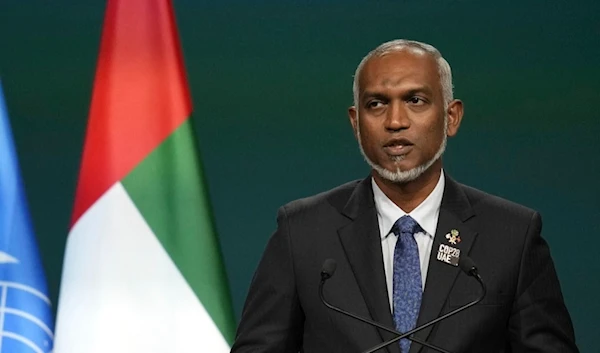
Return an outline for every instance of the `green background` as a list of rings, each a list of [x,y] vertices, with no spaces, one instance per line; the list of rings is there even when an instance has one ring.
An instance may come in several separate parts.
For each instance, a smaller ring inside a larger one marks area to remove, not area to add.
[[[180,1],[174,3],[194,105],[193,117],[206,172],[236,312],[238,318],[251,276],[269,235],[274,231],[276,210],[282,204],[367,175],[368,169],[359,154],[345,112],[351,101],[352,73],[363,55],[381,42],[396,38],[416,39],[433,44],[445,55],[454,70],[455,95],[465,101],[466,115],[457,138],[450,140],[444,167],[455,179],[539,210],[544,218],[544,234],[550,244],[582,353],[597,351],[600,279],[600,157],[600,112],[600,1],[410,1]],[[104,1],[30,1],[2,0],[0,7],[0,73],[52,299],[56,304],[65,241],[67,236],[97,58],[104,8]]]

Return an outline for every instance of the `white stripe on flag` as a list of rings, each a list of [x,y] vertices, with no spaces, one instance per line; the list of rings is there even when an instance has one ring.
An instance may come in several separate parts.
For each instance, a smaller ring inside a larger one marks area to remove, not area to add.
[[[230,352],[228,345],[209,315],[145,221],[121,184],[117,183],[98,200],[79,220],[72,229],[68,237],[58,311],[55,347],[54,353],[138,353]]]

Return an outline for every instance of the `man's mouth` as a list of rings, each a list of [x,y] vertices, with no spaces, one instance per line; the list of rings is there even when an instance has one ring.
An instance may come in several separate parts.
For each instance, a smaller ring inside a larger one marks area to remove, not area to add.
[[[395,139],[391,140],[384,144],[383,150],[389,155],[394,156],[400,156],[409,153],[413,146],[412,142],[407,139],[402,138],[400,139]]]

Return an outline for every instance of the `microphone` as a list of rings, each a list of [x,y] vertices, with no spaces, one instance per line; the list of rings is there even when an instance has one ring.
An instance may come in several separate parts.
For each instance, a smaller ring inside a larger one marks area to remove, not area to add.
[[[337,264],[335,260],[331,259],[326,259],[322,266],[321,275],[321,281],[319,287],[319,293],[321,301],[327,307],[332,310],[360,321],[366,323],[384,330],[399,336],[404,335],[396,330],[387,327],[370,319],[361,317],[357,315],[330,304],[325,298],[323,292],[325,281],[332,277],[336,269]],[[444,353],[450,353],[450,352],[413,337],[406,337],[412,341],[439,352]],[[385,344],[387,345],[393,343],[393,342]]]
[[[332,277],[336,268],[336,262],[332,259],[327,259],[322,266],[321,275],[321,281],[319,287],[319,292],[321,300],[325,306],[332,310],[392,333],[396,334],[397,337],[382,343],[368,350],[363,353],[372,353],[398,341],[401,339],[406,338],[414,342],[439,352],[446,353],[451,353],[441,348],[433,345],[410,336],[414,333],[422,330],[479,303],[486,296],[486,287],[473,260],[465,255],[461,255],[459,262],[459,266],[463,272],[477,280],[480,285],[482,290],[480,296],[473,301],[466,304],[454,310],[435,319],[421,325],[407,332],[402,333],[366,318],[364,318],[334,306],[326,301],[323,294],[323,289],[325,281]]]
[[[460,267],[462,271],[466,273],[467,275],[481,279],[479,276],[477,267],[474,262],[471,258],[465,255],[463,255],[459,260],[458,266]]]
[[[332,259],[326,259],[322,266],[321,275],[321,281],[323,282],[332,277],[335,272],[337,265],[336,261]]]

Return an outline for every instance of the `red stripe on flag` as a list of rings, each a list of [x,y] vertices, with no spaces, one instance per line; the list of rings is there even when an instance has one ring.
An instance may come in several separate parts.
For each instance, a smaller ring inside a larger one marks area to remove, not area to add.
[[[191,115],[191,104],[171,2],[163,0],[109,0],[107,6],[83,155],[72,220],[72,225],[112,185],[123,178],[142,160],[182,123]]]

